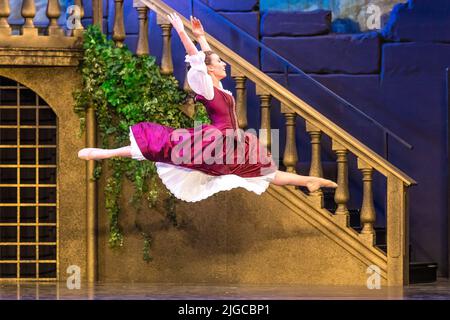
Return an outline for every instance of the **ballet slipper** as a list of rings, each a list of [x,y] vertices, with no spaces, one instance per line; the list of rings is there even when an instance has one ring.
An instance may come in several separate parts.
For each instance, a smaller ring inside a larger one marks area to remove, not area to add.
[[[95,148],[82,148],[78,153],[78,157],[81,159],[86,160],[90,160],[92,159],[91,155]]]

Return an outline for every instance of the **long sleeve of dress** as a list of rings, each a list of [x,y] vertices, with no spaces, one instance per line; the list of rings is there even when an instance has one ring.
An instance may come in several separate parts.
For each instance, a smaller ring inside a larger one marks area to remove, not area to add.
[[[205,54],[203,51],[199,51],[196,55],[191,55],[193,56],[186,55],[185,63],[186,62],[190,63],[190,68],[187,75],[187,79],[188,83],[191,88],[195,93],[203,96],[208,100],[212,100],[214,97],[214,91],[213,82],[211,76],[207,72],[207,67],[205,63]]]

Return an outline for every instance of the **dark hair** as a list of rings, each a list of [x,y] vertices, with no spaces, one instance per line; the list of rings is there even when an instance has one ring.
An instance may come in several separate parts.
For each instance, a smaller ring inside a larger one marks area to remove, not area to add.
[[[205,55],[205,64],[207,65],[211,64],[211,56],[216,53],[212,52],[214,51],[208,50],[210,51],[204,51]]]
[[[206,51],[203,51],[205,55],[205,63],[206,65],[210,65],[212,61],[211,60],[211,56],[216,53],[210,50]],[[189,70],[191,66],[189,65],[191,64],[187,63],[187,70]]]

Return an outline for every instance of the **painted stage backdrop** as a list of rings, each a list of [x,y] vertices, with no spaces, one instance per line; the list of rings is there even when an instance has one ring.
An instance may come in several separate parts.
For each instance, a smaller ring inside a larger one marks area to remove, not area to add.
[[[311,11],[320,9],[332,11],[332,31],[342,33],[351,33],[368,30],[379,29],[385,24],[388,19],[390,11],[395,4],[407,2],[400,0],[260,0],[260,10],[264,12],[269,11]]]
[[[46,16],[46,9],[48,0],[35,0],[36,13],[35,17],[33,21],[36,26],[46,26],[49,20]],[[11,24],[23,24],[23,19],[20,12],[21,12],[22,0],[9,0],[11,13],[7,21]],[[58,20],[59,25],[64,25],[66,22],[66,12],[68,7],[73,4],[73,0],[59,0],[61,7],[61,11],[62,13]]]
[[[269,11],[311,11],[320,9],[332,11],[332,31],[342,33],[351,33],[382,28],[388,19],[391,10],[394,4],[406,2],[401,0],[260,0],[260,11],[264,12]],[[47,0],[35,0],[36,10],[36,16],[33,22],[38,26],[45,26],[48,22],[45,12],[47,4]],[[11,15],[8,20],[10,24],[20,23],[23,19],[20,14],[22,0],[10,0]],[[58,20],[61,25],[65,24],[68,7],[73,4],[73,0],[59,0],[62,10],[62,14]],[[183,2],[189,0],[179,0]]]

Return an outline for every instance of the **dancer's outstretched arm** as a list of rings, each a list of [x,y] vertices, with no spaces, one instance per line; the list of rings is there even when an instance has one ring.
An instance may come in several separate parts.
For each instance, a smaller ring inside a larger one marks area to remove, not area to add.
[[[205,32],[203,27],[199,19],[196,18],[191,16],[190,19],[191,21],[192,31],[198,43],[200,44],[202,51],[211,51],[211,49],[206,39]]]
[[[185,32],[183,23],[180,18],[176,13],[172,13],[172,14],[167,15],[167,17],[169,21],[177,32],[189,56],[195,55],[199,52],[198,51],[194,44],[189,37],[186,32]]]
[[[214,90],[213,81],[210,75],[208,75],[207,68],[205,64],[205,54],[201,51],[199,52],[184,30],[184,26],[179,16],[175,13],[174,13],[167,16],[168,19],[178,33],[183,44],[189,56],[185,62],[189,62],[191,67],[188,72],[187,79],[190,87],[195,93],[203,96],[208,100],[212,100],[214,96]]]

